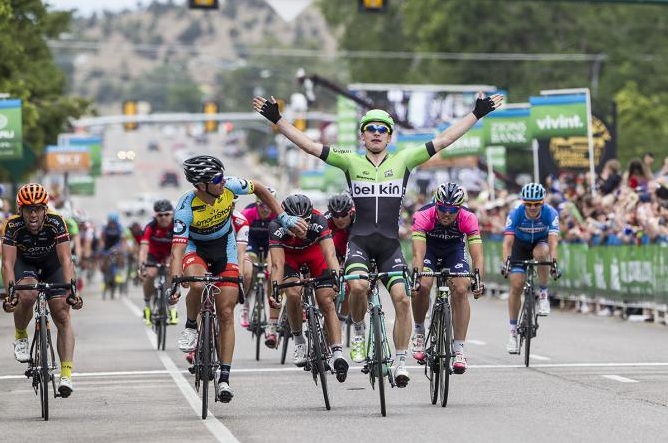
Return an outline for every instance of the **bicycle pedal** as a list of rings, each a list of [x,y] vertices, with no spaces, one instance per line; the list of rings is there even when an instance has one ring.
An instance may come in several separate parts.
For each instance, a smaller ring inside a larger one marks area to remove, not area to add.
[[[369,369],[368,364],[367,366],[366,364],[362,367],[361,372],[364,374],[369,374]]]
[[[28,378],[32,377],[33,373],[33,368],[28,368],[24,373],[24,375]]]
[[[196,373],[196,369],[195,366],[192,366],[188,368],[188,370],[190,374],[194,374]]]

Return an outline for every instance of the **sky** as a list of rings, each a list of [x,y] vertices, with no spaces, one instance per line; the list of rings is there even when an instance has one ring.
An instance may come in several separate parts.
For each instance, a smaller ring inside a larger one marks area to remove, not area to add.
[[[75,0],[42,0],[53,8],[50,9],[67,9],[77,9],[81,15],[90,15],[92,12],[105,10],[114,11],[119,11],[123,9],[136,9],[138,1],[146,6],[150,4],[151,0]]]

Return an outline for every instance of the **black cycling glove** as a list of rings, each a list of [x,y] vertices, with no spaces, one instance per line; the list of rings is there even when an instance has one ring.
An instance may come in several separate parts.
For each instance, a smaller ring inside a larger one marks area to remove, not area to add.
[[[494,110],[495,108],[494,102],[491,97],[487,97],[483,98],[478,98],[476,101],[474,110],[472,112],[477,119],[480,119],[488,114]]]
[[[282,117],[279,111],[278,103],[274,103],[268,100],[266,100],[259,112],[263,116],[273,123],[273,124],[277,124]]]

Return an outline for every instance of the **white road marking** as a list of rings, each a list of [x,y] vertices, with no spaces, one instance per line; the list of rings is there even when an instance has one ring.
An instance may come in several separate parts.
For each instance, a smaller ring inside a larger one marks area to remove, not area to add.
[[[185,371],[179,370],[173,360],[164,352],[158,351],[158,356],[168,373],[172,378],[196,414],[201,414],[201,400],[198,394],[194,390],[183,374]],[[207,420],[201,420],[209,431],[218,442],[227,443],[240,443],[229,429],[212,414],[209,409]],[[135,315],[140,316],[143,311],[128,299],[122,299],[125,304]],[[154,350],[157,349],[157,345],[154,332],[150,328],[145,328],[148,338]]]
[[[539,355],[534,354],[530,354],[531,359],[539,360],[542,361],[546,361],[551,360],[551,358]]]
[[[637,383],[640,381],[632,379],[616,375],[602,375],[602,377],[623,383]]]
[[[487,345],[487,342],[479,340],[471,339],[467,339],[466,342],[467,344],[471,344],[476,345],[483,346]]]

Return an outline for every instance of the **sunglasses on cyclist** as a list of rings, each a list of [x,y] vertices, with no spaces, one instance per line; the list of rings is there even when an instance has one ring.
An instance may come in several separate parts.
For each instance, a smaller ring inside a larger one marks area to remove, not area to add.
[[[373,133],[377,132],[381,134],[384,134],[389,132],[389,128],[387,126],[378,124],[368,124],[362,129],[366,132]]]
[[[168,217],[172,215],[172,213],[170,212],[166,212],[164,213],[155,213],[156,217]]]
[[[343,218],[349,215],[350,212],[336,212],[330,211],[330,214],[332,218]]]
[[[210,183],[217,185],[225,181],[224,175],[221,173],[212,178]]]
[[[453,215],[459,212],[460,208],[459,206],[446,205],[442,204],[437,204],[437,210],[440,212],[448,214]]]
[[[46,206],[40,205],[25,205],[27,206],[23,206],[23,210],[29,213],[31,212],[35,212],[37,213],[43,211],[41,210],[45,210]]]
[[[539,201],[541,202],[524,202],[525,207],[533,208],[537,208],[542,206],[543,205],[543,201]]]

